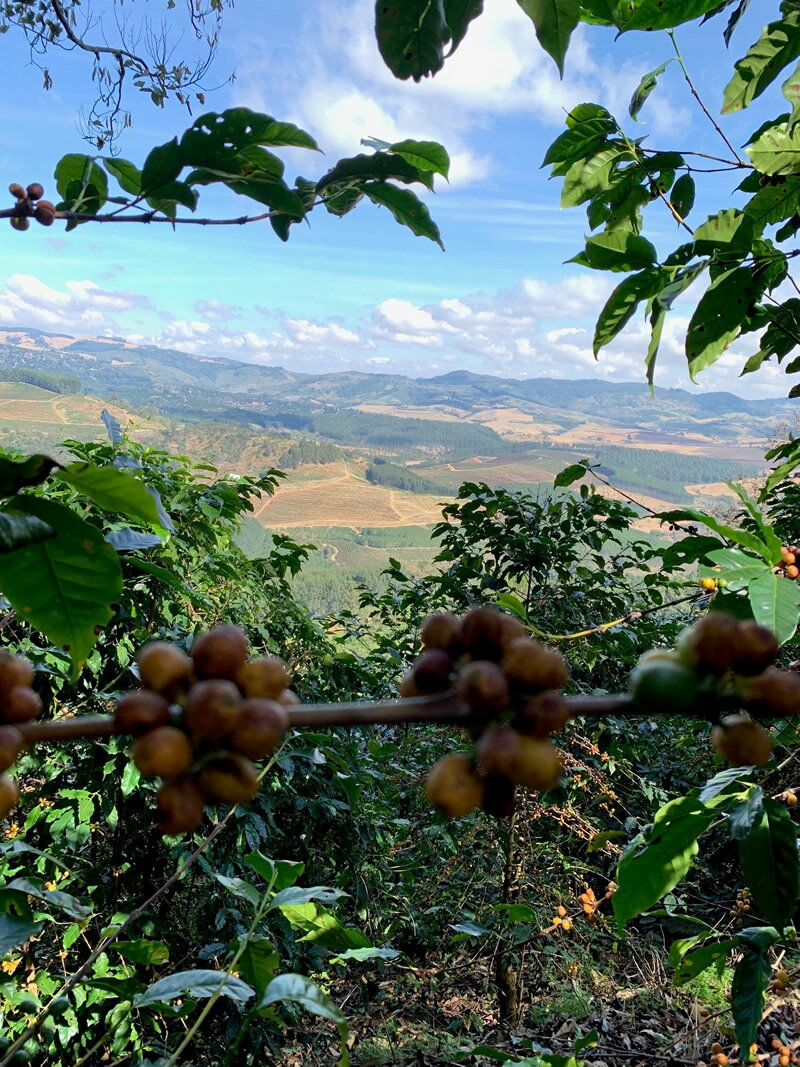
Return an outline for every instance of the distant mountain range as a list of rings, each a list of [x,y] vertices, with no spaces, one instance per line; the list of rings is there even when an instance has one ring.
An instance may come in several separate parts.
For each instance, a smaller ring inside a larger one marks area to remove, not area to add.
[[[130,343],[118,338],[84,339],[32,329],[0,330],[0,370],[36,371],[73,378],[79,379],[81,392],[187,419],[203,418],[319,432],[313,421],[319,414],[360,410],[366,418],[384,418],[397,414],[418,419],[470,419],[488,426],[497,425],[480,413],[506,408],[527,418],[532,440],[540,423],[542,439],[599,427],[635,434],[631,439],[641,443],[644,435],[693,436],[699,440],[738,443],[766,440],[778,425],[795,418],[798,405],[783,398],[748,400],[727,392],[702,393],[659,388],[653,397],[645,383],[540,378],[518,380],[460,371],[423,379],[376,373],[339,372],[319,375],[298,373],[282,368],[188,354],[180,351]]]

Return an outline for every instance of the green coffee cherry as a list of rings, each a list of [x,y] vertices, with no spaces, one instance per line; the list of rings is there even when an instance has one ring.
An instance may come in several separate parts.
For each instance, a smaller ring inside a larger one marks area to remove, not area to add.
[[[630,679],[630,694],[633,700],[642,710],[651,714],[674,713],[682,713],[689,714],[695,706],[698,688],[696,675],[692,670],[680,663],[674,655],[657,653],[656,655],[643,657],[633,672]]]

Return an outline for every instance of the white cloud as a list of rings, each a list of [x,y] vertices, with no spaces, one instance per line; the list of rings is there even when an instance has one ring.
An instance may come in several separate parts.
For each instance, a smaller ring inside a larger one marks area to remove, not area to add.
[[[132,291],[100,289],[94,282],[86,280],[68,280],[62,289],[53,288],[34,276],[27,274],[13,274],[8,278],[4,289],[0,290],[0,323],[7,325],[29,326],[38,328],[102,333],[118,329],[116,314],[151,307],[149,299],[143,294]]]

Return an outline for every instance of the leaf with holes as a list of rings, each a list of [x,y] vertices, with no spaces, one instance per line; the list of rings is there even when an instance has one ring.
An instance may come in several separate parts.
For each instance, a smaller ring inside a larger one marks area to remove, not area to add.
[[[787,120],[772,125],[747,147],[746,152],[756,170],[762,174],[791,176],[800,170],[800,127],[796,124],[791,127]]]
[[[719,7],[719,0],[615,0],[611,4],[614,20],[621,32],[636,30],[644,30],[648,31],[671,28],[700,17]]]
[[[83,520],[68,507],[45,499],[19,496],[14,501],[14,509],[38,518],[56,531],[56,537],[0,555],[0,589],[9,600],[20,618],[41,632],[53,643],[69,650],[76,673],[96,641],[96,629],[105,625],[113,615],[111,605],[119,599],[122,589],[122,577],[119,559],[111,546],[106,543],[100,531]]]

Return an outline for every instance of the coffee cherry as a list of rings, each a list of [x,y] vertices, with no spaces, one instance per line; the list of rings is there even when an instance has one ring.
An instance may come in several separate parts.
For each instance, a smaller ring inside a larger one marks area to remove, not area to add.
[[[462,754],[451,754],[438,761],[428,773],[425,788],[427,799],[432,806],[449,818],[459,818],[468,814],[483,803],[484,795],[484,783],[477,773],[469,756]]]
[[[710,577],[705,577],[701,579],[699,584],[701,588],[707,591],[714,591],[717,587],[717,583],[715,579]]]
[[[159,828],[166,834],[172,835],[196,829],[202,821],[204,804],[204,797],[196,785],[189,779],[184,778],[163,784],[157,792],[157,807],[159,815]]]
[[[555,749],[547,742],[531,737],[523,736],[509,725],[490,728],[482,735],[476,746],[476,754],[481,772],[487,774],[501,774],[517,784],[533,791],[546,791],[556,784],[563,770],[561,759]]]
[[[289,726],[288,716],[284,706],[275,701],[261,698],[251,698],[244,701],[241,706],[234,726],[227,739],[228,743],[233,750],[253,760],[259,760],[275,751],[282,742]]]
[[[17,686],[8,693],[0,702],[0,720],[10,723],[22,723],[36,718],[40,715],[42,708],[42,702],[34,690],[26,686]]]
[[[265,656],[253,660],[242,665],[239,669],[235,680],[246,696],[275,700],[288,685],[290,680],[289,670],[283,660],[277,657]]]
[[[414,683],[419,693],[425,694],[441,692],[449,688],[451,675],[453,670],[453,661],[447,653],[439,649],[430,649],[422,654],[415,663],[413,669],[413,675]]]
[[[26,191],[28,198],[35,201],[40,199],[44,194],[44,188],[39,182],[28,184]]]
[[[568,679],[568,672],[563,659],[558,652],[528,637],[514,639],[504,649],[501,664],[511,683],[527,689],[561,689]]]
[[[294,691],[288,688],[281,691],[277,698],[277,701],[287,708],[298,706],[301,702],[300,699]]]
[[[118,701],[115,713],[115,726],[117,730],[137,735],[170,723],[169,703],[163,695],[149,690],[138,690],[127,693]]]
[[[477,660],[496,660],[500,658],[503,640],[503,626],[501,614],[495,609],[485,606],[471,608],[463,617],[461,640],[468,652]]]
[[[459,652],[462,626],[460,618],[450,613],[438,612],[427,617],[422,625],[420,636],[423,647],[427,649],[438,649],[453,654]]]
[[[0,693],[5,693],[18,686],[27,687],[31,685],[34,675],[33,665],[24,657],[1,649],[0,654]]]
[[[36,206],[33,213],[33,217],[42,225],[49,226],[53,224],[55,220],[56,214],[54,205],[50,201],[41,200]]]
[[[500,639],[502,648],[505,649],[513,641],[519,638],[529,638],[528,632],[520,620],[511,615],[500,613]]]
[[[640,662],[631,674],[629,685],[631,697],[638,707],[650,714],[675,713],[689,714],[694,708],[697,696],[697,679],[694,672],[677,661],[654,657]]]
[[[249,645],[246,635],[240,627],[232,625],[222,625],[197,638],[192,647],[191,654],[196,670],[201,677],[214,678],[235,679],[238,673],[245,663],[249,653]]]
[[[786,567],[784,572],[787,578],[792,579],[797,579],[800,574],[800,568],[793,564]]]
[[[187,695],[183,711],[183,722],[195,740],[203,739],[218,740],[230,733],[237,725],[242,699],[238,689],[233,682],[221,679],[209,679],[195,684]]]
[[[516,802],[516,786],[512,781],[503,775],[495,774],[485,775],[484,784],[484,797],[481,806],[486,813],[495,818],[508,818],[514,813]]]
[[[27,748],[26,743],[20,731],[11,725],[2,725],[0,729],[0,772],[7,770],[15,763],[19,756]]]
[[[18,200],[26,199],[26,190],[18,183],[11,183],[9,186],[9,193]]]
[[[777,639],[772,631],[750,620],[740,622],[736,637],[732,667],[737,674],[748,676],[757,675],[773,664],[777,656],[779,647]]]
[[[711,735],[714,746],[719,756],[733,766],[759,766],[768,762],[772,754],[772,741],[766,730],[759,724],[742,716],[733,715],[724,719],[721,724],[713,728]]]
[[[19,798],[19,787],[15,780],[4,774],[0,774],[0,819],[4,819],[18,802]]]
[[[186,735],[181,730],[171,726],[161,726],[137,738],[132,745],[132,759],[144,777],[176,778],[186,773],[190,769],[193,759],[192,746]]]
[[[548,690],[524,700],[515,719],[515,726],[523,734],[542,739],[547,738],[563,729],[569,721],[571,716],[567,702],[558,690]]]
[[[787,717],[800,714],[800,674],[771,667],[754,677],[747,679],[743,686],[743,693],[748,707],[759,714],[780,717]]]
[[[414,670],[412,669],[405,673],[398,686],[398,695],[405,699],[417,697],[421,695],[416,683]]]
[[[30,220],[26,217],[12,216],[10,219],[11,227],[20,232],[24,232],[28,230],[30,226]]]
[[[192,672],[192,664],[185,652],[176,646],[167,642],[156,641],[145,645],[139,652],[136,658],[142,683],[145,687],[170,697],[183,689],[189,682]]]
[[[734,646],[739,626],[739,621],[727,613],[716,611],[710,611],[679,637],[676,647],[680,659],[687,664],[695,664],[702,670],[714,673],[723,673],[731,667],[734,653]]]
[[[218,753],[208,759],[198,774],[197,784],[201,791],[211,802],[233,804],[246,803],[254,797],[258,789],[258,779],[256,771],[250,760],[236,753]]]
[[[506,708],[510,702],[510,692],[505,674],[497,664],[484,660],[477,660],[466,665],[456,679],[456,687],[460,695],[471,709],[476,712],[490,715]]]

